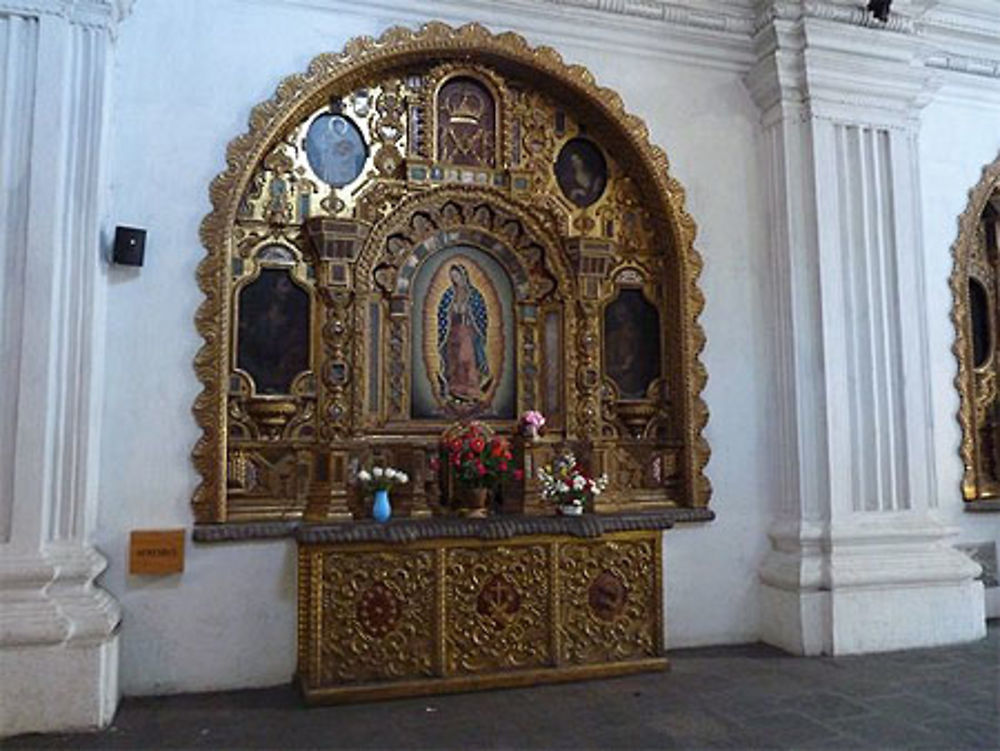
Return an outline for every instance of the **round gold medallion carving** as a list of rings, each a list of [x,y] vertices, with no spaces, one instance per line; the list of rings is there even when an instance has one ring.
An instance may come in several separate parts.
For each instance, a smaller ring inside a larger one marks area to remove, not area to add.
[[[481,615],[491,618],[499,629],[506,626],[517,614],[521,606],[521,596],[517,589],[507,576],[503,574],[496,574],[489,579],[481,589],[477,599],[477,612]]]
[[[605,621],[612,621],[623,612],[627,601],[627,587],[620,577],[611,572],[606,570],[595,577],[588,590],[588,601],[592,614],[599,619]]]
[[[398,598],[390,589],[380,582],[376,582],[361,594],[357,601],[356,612],[358,622],[363,631],[375,638],[382,638],[391,632],[401,617],[402,608]]]

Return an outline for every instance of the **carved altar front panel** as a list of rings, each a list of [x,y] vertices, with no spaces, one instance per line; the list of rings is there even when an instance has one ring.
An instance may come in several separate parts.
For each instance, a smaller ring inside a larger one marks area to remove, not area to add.
[[[269,519],[347,520],[361,513],[353,477],[364,458],[388,445],[410,474],[424,479],[430,471],[427,447],[450,423],[477,418],[499,432],[512,432],[517,415],[530,408],[545,412],[552,445],[572,446],[611,481],[596,511],[707,503],[709,487],[702,471],[709,454],[701,434],[707,414],[699,396],[706,377],[697,357],[704,341],[696,321],[702,302],[695,283],[701,262],[692,246],[693,224],[682,208],[683,190],[667,177],[666,159],[611,92],[598,89],[586,73],[509,35],[493,36],[476,26],[455,30],[433,24],[418,33],[395,31],[379,42],[354,42],[342,57],[319,57],[306,76],[290,80],[272,101],[254,111],[250,133],[233,143],[227,172],[212,186],[215,209],[203,226],[209,254],[198,274],[206,299],[197,320],[206,342],[195,363],[205,388],[194,408],[204,434],[194,453],[203,481],[194,498],[198,521]],[[418,514],[438,511],[440,482],[427,481],[414,490],[409,509]]]
[[[659,612],[659,591],[661,584],[661,564],[657,552],[657,540],[647,538],[627,541],[607,541],[565,544],[559,547],[557,564],[564,595],[561,601],[560,626],[563,632],[560,659],[569,664],[588,664],[654,657],[660,653]]]
[[[468,537],[422,539],[423,528],[413,530],[410,543],[299,543],[299,640],[298,679],[309,701],[341,701],[577,679],[665,668],[661,578],[661,532],[632,521],[640,529],[583,540],[568,534],[516,536],[491,542]]]
[[[313,558],[309,586],[313,594],[311,601],[320,605],[308,616],[315,619],[318,674],[322,683],[347,683],[424,678],[434,675],[434,644],[432,639],[437,613],[434,585],[437,577],[434,550],[421,550],[401,554],[376,551],[355,551],[335,553]],[[350,602],[350,608],[341,607]]]
[[[444,574],[446,607],[444,672],[450,675],[490,673],[505,670],[545,667],[553,663],[551,638],[550,546],[540,543],[510,546],[458,547],[446,549]]]

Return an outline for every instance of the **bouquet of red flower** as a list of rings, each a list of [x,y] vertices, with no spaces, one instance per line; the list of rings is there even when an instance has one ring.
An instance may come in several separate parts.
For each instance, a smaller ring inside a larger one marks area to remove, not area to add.
[[[457,480],[469,487],[493,488],[506,476],[511,475],[516,479],[521,479],[522,471],[513,468],[511,450],[507,440],[497,436],[490,436],[481,424],[471,423],[456,432],[450,432],[443,437],[441,442],[442,456]],[[435,463],[435,469],[440,465]]]

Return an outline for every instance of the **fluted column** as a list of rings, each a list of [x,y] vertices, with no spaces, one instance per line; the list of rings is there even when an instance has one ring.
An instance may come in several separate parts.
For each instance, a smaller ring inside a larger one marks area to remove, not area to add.
[[[775,422],[776,465],[782,491],[775,503],[770,549],[759,571],[763,584],[762,627],[765,640],[799,654],[836,654],[896,649],[969,640],[985,634],[982,585],[974,580],[979,567],[949,545],[950,531],[937,519],[935,508],[926,311],[919,221],[918,114],[935,90],[935,82],[916,62],[917,45],[910,18],[898,14],[888,28],[873,23],[862,13],[830,13],[833,3],[766,2],[755,39],[758,61],[746,82],[762,112],[772,220],[772,288],[776,365],[781,400]]]
[[[102,726],[111,721],[117,702],[117,627],[121,616],[117,602],[94,583],[107,562],[89,543],[96,511],[103,348],[105,279],[100,240],[112,33],[127,5],[109,0],[0,0],[0,352],[0,612],[0,734]]]

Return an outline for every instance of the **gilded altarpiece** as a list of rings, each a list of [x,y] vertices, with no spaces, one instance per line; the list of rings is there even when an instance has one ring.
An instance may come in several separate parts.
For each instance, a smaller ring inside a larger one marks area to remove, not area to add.
[[[695,227],[683,208],[683,190],[668,174],[664,152],[649,144],[643,123],[624,112],[617,94],[597,87],[589,73],[511,34],[493,35],[475,25],[455,29],[432,23],[417,32],[395,28],[378,41],[358,39],[338,55],[322,55],[252,112],[249,132],[230,144],[227,169],[212,185],[213,210],[202,226],[208,254],[198,272],[205,299],[196,319],[205,343],[195,363],[204,388],[194,407],[203,434],[194,454],[202,479],[193,503],[198,522],[285,520],[331,521],[366,518],[368,510],[354,479],[358,466],[378,459],[406,469],[415,481],[396,494],[397,514],[420,517],[443,513],[447,484],[430,469],[439,434],[456,422],[475,418],[508,435],[523,410],[541,410],[549,420],[543,440],[518,451],[526,480],[504,489],[504,510],[543,514],[534,469],[568,446],[611,481],[595,512],[707,505],[710,489],[703,471],[709,453],[701,433],[708,415],[700,396],[706,376],[697,358],[704,341],[697,319],[703,301],[695,283],[702,264],[692,245]]]
[[[956,332],[954,351],[958,360],[958,373],[955,381],[960,395],[959,421],[962,428],[961,453],[964,465],[962,491],[966,501],[994,501],[1000,497],[1000,360],[997,354],[997,330],[1000,323],[1000,159],[986,168],[980,182],[971,192],[970,203],[960,219],[960,234],[953,251],[955,261],[950,283],[954,303],[952,316]]]
[[[291,528],[299,543],[299,679],[310,699],[364,698],[611,674],[664,667],[660,535],[671,523],[664,510],[708,506],[704,425],[700,268],[682,187],[669,176],[666,155],[648,141],[646,127],[585,70],[512,34],[493,35],[480,26],[431,25],[353,41],[340,54],[322,55],[252,112],[249,131],[230,143],[226,170],[211,185],[212,211],[201,227],[207,254],[197,273],[205,298],[196,318],[204,343],[195,363],[203,388],[193,409],[203,432],[193,454],[202,481],[192,502],[199,527]],[[523,472],[500,487],[490,520],[461,520],[451,516],[455,479],[435,463],[442,433],[472,419],[499,435],[513,435],[525,410],[544,412],[548,422],[541,439],[516,438],[513,459]],[[608,488],[579,520],[554,519],[541,497],[537,469],[570,448],[593,475],[607,474]],[[393,522],[375,526],[357,471],[378,462],[404,469],[411,481],[392,491]]]

